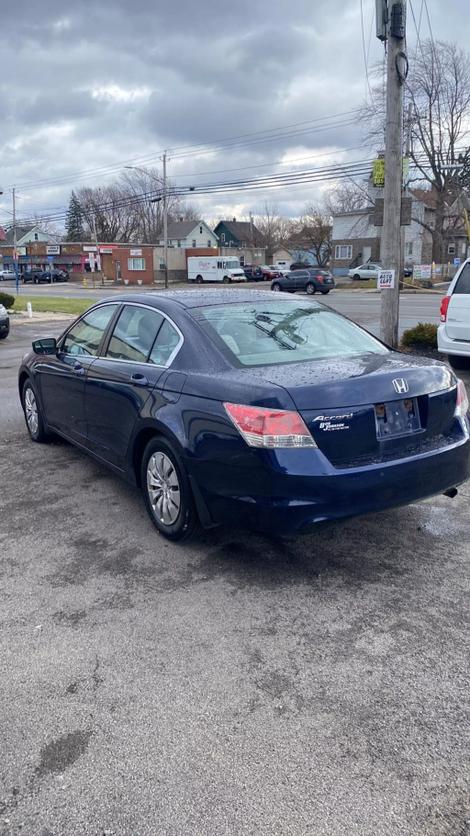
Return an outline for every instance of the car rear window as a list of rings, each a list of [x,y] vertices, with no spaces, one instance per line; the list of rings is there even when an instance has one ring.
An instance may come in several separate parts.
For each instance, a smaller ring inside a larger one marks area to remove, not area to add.
[[[381,343],[358,326],[331,310],[315,302],[287,300],[268,300],[260,302],[200,307],[193,312],[206,332],[236,366],[251,366],[274,365],[367,353],[385,354],[389,351]]]
[[[463,268],[461,273],[458,279],[455,287],[452,294],[470,294],[470,263],[467,263]]]

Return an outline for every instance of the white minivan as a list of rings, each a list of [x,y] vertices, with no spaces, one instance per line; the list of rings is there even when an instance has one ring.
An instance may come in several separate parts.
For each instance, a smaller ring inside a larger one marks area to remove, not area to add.
[[[441,324],[438,329],[438,348],[440,352],[447,354],[451,365],[457,369],[470,368],[470,257],[461,265],[449,287],[447,294],[442,300],[440,311]]]
[[[191,282],[201,283],[206,282],[221,282],[226,283],[246,281],[246,277],[238,258],[234,257],[212,256],[196,256],[187,258],[188,276],[188,280]]]

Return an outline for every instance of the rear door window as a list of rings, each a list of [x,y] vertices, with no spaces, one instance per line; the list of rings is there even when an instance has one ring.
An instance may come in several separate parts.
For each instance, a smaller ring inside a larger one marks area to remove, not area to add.
[[[464,267],[458,279],[455,287],[452,294],[470,294],[470,263],[467,263]]]
[[[107,358],[137,362],[146,362],[155,340],[165,318],[159,312],[136,306],[125,305],[115,325],[106,353]]]
[[[151,352],[149,358],[149,362],[159,366],[168,366],[175,355],[182,340],[179,333],[169,321],[165,319],[159,331]]]

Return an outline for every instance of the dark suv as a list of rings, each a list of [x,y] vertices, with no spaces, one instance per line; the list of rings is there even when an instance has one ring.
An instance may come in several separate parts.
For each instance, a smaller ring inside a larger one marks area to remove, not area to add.
[[[317,291],[324,295],[328,294],[335,286],[334,278],[330,272],[326,270],[318,268],[311,268],[307,269],[291,271],[285,275],[273,280],[270,287],[274,291],[281,291],[294,292],[301,289],[310,295],[314,295]]]

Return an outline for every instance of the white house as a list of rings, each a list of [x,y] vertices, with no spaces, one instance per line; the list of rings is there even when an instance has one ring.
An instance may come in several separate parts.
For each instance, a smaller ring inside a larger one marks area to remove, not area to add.
[[[36,242],[48,242],[56,243],[56,238],[43,231],[37,226],[26,226],[16,225],[16,236],[17,246],[19,247]],[[6,246],[11,246],[14,241],[14,232],[12,227],[4,230],[4,235],[0,237],[0,243]]]
[[[173,222],[168,225],[167,240],[169,247],[185,249],[194,248],[214,248],[218,246],[218,238],[203,220],[191,221],[181,221]],[[161,237],[159,243],[160,247],[164,245],[164,241]]]

